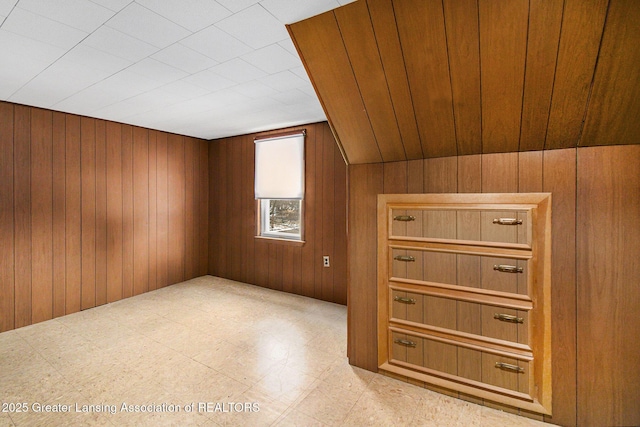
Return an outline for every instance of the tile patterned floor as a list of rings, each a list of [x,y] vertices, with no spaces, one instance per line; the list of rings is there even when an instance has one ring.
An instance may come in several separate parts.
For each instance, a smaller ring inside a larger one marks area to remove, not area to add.
[[[228,426],[536,426],[542,423],[451,398],[348,365],[346,357],[346,307],[209,276],[205,276],[111,304],[0,334],[0,426],[161,426],[165,425]]]

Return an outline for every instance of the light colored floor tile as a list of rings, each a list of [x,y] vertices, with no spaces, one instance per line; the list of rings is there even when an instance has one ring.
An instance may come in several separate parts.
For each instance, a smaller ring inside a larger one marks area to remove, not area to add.
[[[279,427],[296,427],[300,426],[315,427],[321,427],[331,425],[322,422],[301,412],[297,410],[292,410],[284,415],[278,420],[277,420],[275,425]]]
[[[314,384],[318,381],[317,378],[302,373],[299,369],[282,365],[277,367],[252,386],[251,391],[261,395],[268,396],[272,399],[279,401],[288,405],[292,404],[310,390]]]
[[[295,409],[328,425],[342,425],[345,419],[360,397],[360,393],[356,393],[345,389],[332,387],[324,382],[320,381],[317,386],[303,399],[296,404]]]
[[[0,426],[159,426],[168,425],[221,426],[317,426],[334,425],[535,426],[543,423],[458,400],[349,365],[346,356],[346,307],[321,301],[209,276],[195,279],[92,309],[0,334],[0,401],[32,404],[69,405],[74,409],[66,413],[54,412],[0,413]],[[123,406],[139,405],[134,411],[123,410]]]

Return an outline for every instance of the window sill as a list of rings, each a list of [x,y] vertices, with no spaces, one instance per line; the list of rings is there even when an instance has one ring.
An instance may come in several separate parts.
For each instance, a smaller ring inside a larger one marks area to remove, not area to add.
[[[287,245],[300,247],[304,245],[306,241],[302,240],[298,240],[286,239],[272,237],[258,236],[254,236],[255,239],[259,240],[263,240],[269,243],[273,243]]]

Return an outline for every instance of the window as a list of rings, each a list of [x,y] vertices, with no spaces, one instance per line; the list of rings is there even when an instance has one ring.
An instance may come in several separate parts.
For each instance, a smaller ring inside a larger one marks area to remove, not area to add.
[[[260,217],[261,221],[260,228],[262,236],[267,237],[301,240],[301,216],[301,200],[271,199],[260,199]]]
[[[294,134],[255,140],[255,197],[258,201],[258,220],[259,236],[270,238],[285,239],[302,241],[303,221],[304,177],[304,132]]]

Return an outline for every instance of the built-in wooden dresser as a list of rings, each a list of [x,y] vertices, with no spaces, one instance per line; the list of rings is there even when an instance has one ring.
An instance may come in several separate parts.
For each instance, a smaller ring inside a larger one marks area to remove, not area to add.
[[[438,194],[378,195],[378,359],[379,369],[480,398],[544,414],[551,414],[550,248],[551,244],[551,195],[547,193],[514,194]]]

